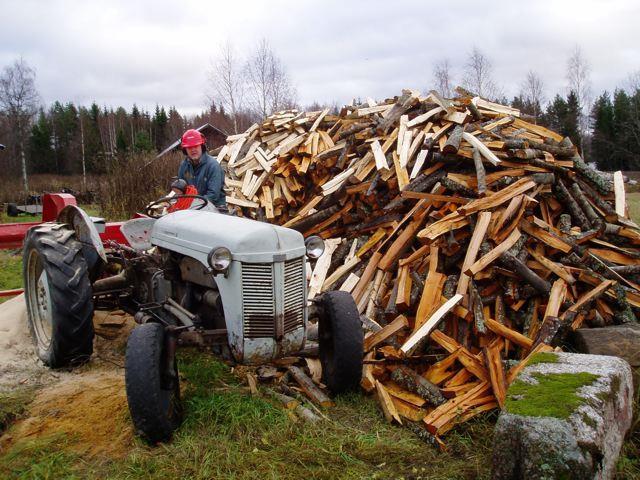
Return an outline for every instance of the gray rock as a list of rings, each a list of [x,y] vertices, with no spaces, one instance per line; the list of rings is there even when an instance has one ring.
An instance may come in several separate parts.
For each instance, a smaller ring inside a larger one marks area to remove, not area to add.
[[[552,363],[534,363],[525,368],[507,392],[507,404],[499,419],[494,433],[493,478],[501,480],[560,479],[612,479],[625,434],[631,425],[633,393],[630,367],[624,360],[608,356],[558,353],[545,355]],[[560,378],[566,383],[558,386],[550,382]],[[581,385],[572,390],[571,383]],[[545,394],[536,398],[536,394],[541,392]]]
[[[628,324],[612,326],[600,328],[582,328],[577,330],[574,334],[574,345],[583,353],[616,356],[623,358],[633,367],[640,367],[640,324],[628,323]]]
[[[634,382],[636,386],[640,385],[640,324],[634,323],[628,323],[623,325],[619,325],[600,328],[588,328],[578,329],[574,334],[572,340],[577,350],[582,353],[601,355],[608,355],[620,357],[628,362],[634,371]]]

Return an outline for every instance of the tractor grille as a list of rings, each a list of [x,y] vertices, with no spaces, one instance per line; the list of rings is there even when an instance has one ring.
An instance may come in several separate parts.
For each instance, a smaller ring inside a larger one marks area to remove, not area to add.
[[[284,334],[288,333],[303,325],[304,292],[305,284],[303,273],[303,257],[287,261],[284,266]]]
[[[250,338],[273,337],[275,332],[275,306],[273,264],[260,264],[242,263],[242,293],[244,328],[244,336]]]
[[[242,263],[242,297],[244,330],[244,336],[248,338],[271,338],[279,336],[278,331],[285,335],[303,326],[304,316],[305,279],[304,274],[304,256],[282,263],[263,263],[259,264],[251,263]],[[277,326],[278,318],[282,321],[281,330]]]

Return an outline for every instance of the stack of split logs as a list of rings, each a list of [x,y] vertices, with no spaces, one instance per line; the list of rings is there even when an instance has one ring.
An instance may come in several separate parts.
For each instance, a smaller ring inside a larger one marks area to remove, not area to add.
[[[640,232],[628,217],[622,175],[598,173],[587,166],[570,140],[527,120],[518,110],[483,100],[458,88],[459,96],[451,101],[433,92],[424,96],[411,90],[384,102],[344,107],[339,113],[285,111],[272,116],[241,134],[230,137],[218,156],[228,170],[229,204],[238,208],[238,214],[287,226],[308,235],[317,234],[326,239],[326,251],[312,269],[309,298],[334,288],[350,292],[357,303],[366,333],[362,388],[377,395],[386,417],[435,442],[456,424],[505,404],[507,388],[534,353],[555,349],[577,328],[635,322],[635,313],[640,307]]]

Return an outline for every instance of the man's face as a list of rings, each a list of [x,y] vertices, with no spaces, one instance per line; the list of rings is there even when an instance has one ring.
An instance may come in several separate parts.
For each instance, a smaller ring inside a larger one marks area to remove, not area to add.
[[[200,145],[192,147],[186,147],[187,155],[193,162],[197,162],[202,154],[202,150]]]

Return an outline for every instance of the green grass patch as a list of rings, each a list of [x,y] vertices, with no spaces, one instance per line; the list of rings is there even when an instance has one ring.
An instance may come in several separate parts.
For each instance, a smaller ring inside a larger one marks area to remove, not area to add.
[[[640,221],[640,190],[635,192],[631,192],[627,193],[627,202],[629,214],[630,218],[638,224]]]
[[[0,434],[6,430],[10,424],[22,415],[33,398],[33,389],[29,388],[24,388],[0,394]]]
[[[599,376],[590,373],[582,372],[578,373],[544,374],[536,372],[531,375],[537,380],[537,384],[526,383],[522,380],[516,380],[509,388],[505,407],[508,412],[518,415],[537,417],[552,417],[566,419],[585,400],[576,394],[579,389],[594,382]]]
[[[8,290],[20,288],[22,287],[22,259],[21,250],[0,250],[0,290]],[[0,297],[0,303],[9,299],[9,297]]]
[[[6,213],[6,209],[0,212],[0,223],[20,223],[37,222],[41,222],[41,215],[37,215],[21,214],[15,217],[8,216]]]
[[[72,480],[83,478],[78,472],[79,456],[65,451],[66,439],[61,435],[54,436],[21,442],[15,445],[4,455],[0,459],[0,477],[9,480],[25,480],[29,479],[48,480],[54,480],[63,479]]]
[[[531,359],[527,362],[527,366],[530,366],[542,363],[558,363],[559,361],[557,354],[550,352],[540,352],[534,355],[533,355]]]

